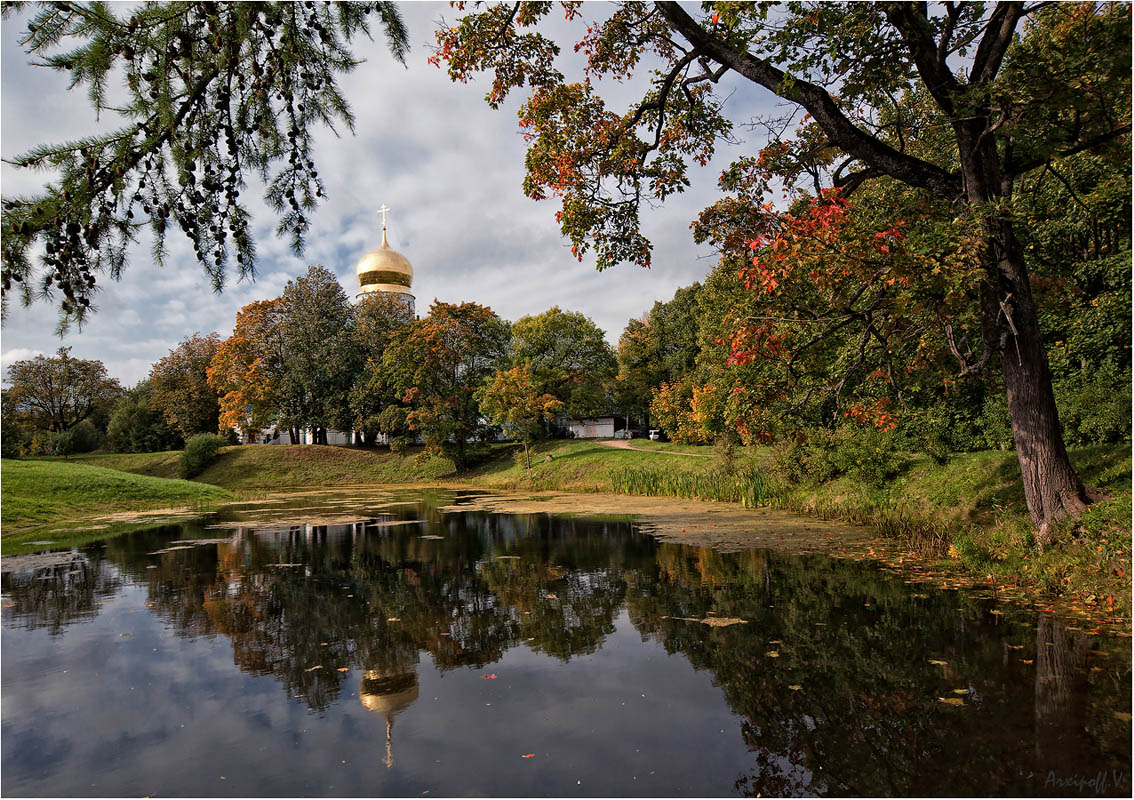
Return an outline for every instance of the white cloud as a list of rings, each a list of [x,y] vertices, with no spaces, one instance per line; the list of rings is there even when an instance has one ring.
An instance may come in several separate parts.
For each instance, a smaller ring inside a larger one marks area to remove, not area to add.
[[[657,210],[643,209],[643,226],[655,245],[654,268],[646,270],[625,266],[597,274],[590,259],[577,263],[557,230],[554,202],[533,202],[521,192],[525,146],[516,126],[517,95],[496,112],[483,103],[485,81],[453,85],[443,71],[426,64],[435,19],[454,12],[442,3],[411,3],[402,6],[414,46],[405,69],[390,57],[380,36],[371,44],[359,42],[359,54],[368,60],[341,82],[357,116],[355,136],[321,132],[314,154],[329,197],[314,214],[306,254],[298,258],[274,232],[275,220],[261,200],[262,187],[250,185],[245,193],[253,214],[259,262],[256,282],[241,282],[232,274],[222,294],[217,295],[180,232],[171,233],[166,266],[153,264],[145,238],[133,250],[121,283],[104,282],[91,323],[61,340],[55,334],[56,310],[42,304],[26,309],[13,306],[3,328],[4,353],[53,351],[61,344],[74,346],[75,356],[103,359],[111,373],[127,384],[143,378],[151,364],[193,331],[230,333],[237,311],[249,301],[277,296],[288,280],[318,262],[336,272],[350,296],[356,291],[354,264],[380,237],[376,208],[383,203],[391,205],[390,241],[414,263],[417,306],[423,314],[433,299],[486,303],[508,320],[539,313],[553,305],[591,315],[614,344],[626,322],[705,274],[714,262],[710,249],[693,245],[688,225],[716,197],[716,175],[738,153],[756,151],[752,144],[724,148],[707,168],[695,171],[692,187]],[[16,41],[24,23],[16,14],[2,24],[2,155],[7,159],[37,144],[87,133],[95,123],[82,90],[66,93],[66,78],[49,70],[31,68]],[[725,90],[732,118],[742,122],[770,100],[739,81]],[[4,194],[33,191],[45,177],[3,165]],[[629,102],[642,85],[607,82],[599,88],[616,102]],[[578,57],[566,46],[564,58],[577,63]],[[605,6],[584,6],[591,15]]]

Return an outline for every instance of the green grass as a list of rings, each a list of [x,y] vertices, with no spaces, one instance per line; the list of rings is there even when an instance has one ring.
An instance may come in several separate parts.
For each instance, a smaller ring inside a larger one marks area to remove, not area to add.
[[[629,469],[660,471],[673,474],[702,475],[709,473],[713,463],[711,459],[673,456],[660,457],[650,452],[608,447],[595,440],[554,440],[534,445],[531,453],[532,469],[525,470],[522,457],[502,456],[462,475],[463,480],[488,488],[507,489],[556,490],[580,492],[610,492],[615,490],[615,478]]]
[[[5,538],[28,529],[120,511],[135,511],[175,506],[204,508],[234,497],[228,490],[195,482],[152,477],[86,464],[36,460],[4,460],[0,469],[2,485],[2,507],[0,519]]]

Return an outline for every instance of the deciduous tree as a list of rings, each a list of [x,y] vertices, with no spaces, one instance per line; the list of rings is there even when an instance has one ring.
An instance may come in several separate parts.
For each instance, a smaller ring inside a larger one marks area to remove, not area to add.
[[[282,347],[282,370],[279,393],[281,421],[292,428],[312,427],[317,443],[327,444],[327,429],[350,430],[352,423],[349,394],[361,364],[361,353],[353,330],[354,322],[353,309],[335,274],[321,265],[310,266],[305,275],[287,283],[282,298],[283,308],[281,331]]]
[[[541,393],[530,367],[519,366],[504,370],[499,370],[481,387],[476,396],[482,413],[495,425],[503,427],[519,434],[524,447],[526,469],[531,469],[529,444],[538,436],[542,424],[550,420],[565,404],[550,393]]]
[[[513,365],[527,367],[539,393],[547,393],[561,400],[563,412],[575,417],[593,416],[610,410],[610,383],[616,374],[617,364],[613,350],[605,338],[605,334],[592,320],[581,313],[562,311],[557,306],[537,315],[523,317],[512,324],[511,357]]]
[[[208,382],[220,398],[219,426],[223,430],[238,428],[246,432],[260,430],[278,417],[284,360],[283,333],[284,300],[277,299],[248,303],[237,315],[232,335],[221,343],[207,371]]]
[[[606,20],[590,24],[575,46],[587,57],[587,80],[569,83],[553,64],[559,46],[537,29],[551,4],[491,5],[438,30],[434,63],[445,62],[453,80],[467,80],[480,70],[493,73],[487,102],[497,106],[513,88],[531,87],[519,117],[530,143],[524,191],[536,199],[556,195],[563,201],[557,216],[578,257],[593,245],[600,268],[622,261],[649,264],[651,247],[640,232],[638,211],[642,202],[661,200],[686,186],[688,162],[707,163],[717,139],[733,128],[713,88],[727,76],[765,89],[800,109],[771,129],[800,128],[772,145],[788,158],[768,159],[768,179],[794,189],[840,187],[843,198],[865,182],[887,176],[950,206],[980,232],[971,289],[979,312],[978,347],[960,369],[970,372],[997,360],[1002,371],[1028,506],[1042,543],[1053,541],[1055,520],[1082,512],[1088,498],[1066,455],[1028,269],[1012,209],[1015,191],[1021,178],[1062,158],[1126,143],[1130,132],[1130,7],[1116,4],[926,3],[710,4],[697,16],[675,2],[621,3]],[[628,79],[645,67],[652,70],[641,99],[622,112],[609,109],[592,77]],[[579,3],[565,3],[568,19],[581,14]]]
[[[464,469],[467,442],[481,425],[481,415],[475,392],[508,355],[509,325],[488,308],[474,303],[451,304],[435,301],[428,316],[411,324],[392,341],[383,356],[383,369],[391,387],[404,403],[413,406],[408,418],[410,428],[424,434],[428,448],[438,452],[449,439],[454,443],[456,468]]]
[[[102,361],[72,358],[69,347],[61,347],[54,356],[39,355],[34,358],[12,362],[7,371],[7,379],[11,387],[6,399],[14,412],[26,418],[33,426],[58,432],[68,430],[98,412],[106,410],[112,402],[123,390],[118,381],[110,377]]]
[[[208,384],[207,371],[221,343],[220,335],[214,332],[205,336],[195,333],[182,341],[166,356],[153,365],[149,375],[151,404],[160,411],[166,423],[177,429],[185,440],[197,433],[215,433],[218,429],[219,407],[217,392]]]

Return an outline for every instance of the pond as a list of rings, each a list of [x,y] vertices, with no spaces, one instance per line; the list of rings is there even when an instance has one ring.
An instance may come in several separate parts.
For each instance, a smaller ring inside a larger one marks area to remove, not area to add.
[[[7,796],[341,796],[1130,795],[1130,640],[1089,635],[982,593],[943,590],[906,580],[869,562],[757,548],[728,552],[657,540],[631,520],[460,510],[475,498],[452,492],[422,492],[414,497],[253,503],[208,520],[131,533],[64,553],[3,559],[2,793]]]

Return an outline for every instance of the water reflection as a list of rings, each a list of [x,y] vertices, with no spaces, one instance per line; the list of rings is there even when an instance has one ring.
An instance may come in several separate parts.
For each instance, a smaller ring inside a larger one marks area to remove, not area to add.
[[[384,724],[381,763],[394,770],[394,721],[420,702],[421,673],[482,670],[518,648],[566,664],[609,647],[615,656],[635,645],[615,630],[624,614],[642,644],[653,642],[709,676],[738,721],[745,755],[732,760],[729,774],[706,775],[682,793],[751,795],[846,794],[882,795],[1094,793],[1089,786],[1069,789],[1066,781],[1104,769],[1114,777],[1105,793],[1129,794],[1130,727],[1129,650],[1069,629],[1055,619],[994,607],[988,599],[905,584],[866,564],[753,550],[728,554],[654,541],[625,524],[550,517],[440,513],[422,503],[343,525],[252,524],[218,532],[187,526],[119,537],[46,565],[4,572],[5,626],[64,633],[68,625],[98,613],[98,602],[127,584],[145,587],[145,607],[180,639],[225,637],[239,671],[276,680],[288,696],[318,713],[331,713],[348,693]],[[689,749],[681,734],[697,720],[677,718],[670,747]],[[612,676],[637,692],[645,676]],[[18,692],[18,677],[6,670],[4,692]],[[739,618],[745,624],[713,625],[713,618]],[[651,693],[678,692],[680,687],[656,685]],[[457,793],[477,792],[474,776]],[[632,791],[616,783],[606,788],[614,794]]]

